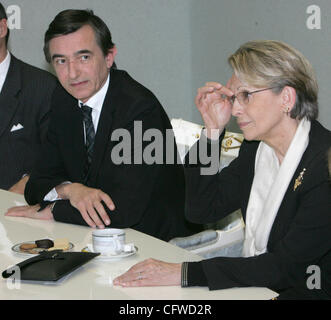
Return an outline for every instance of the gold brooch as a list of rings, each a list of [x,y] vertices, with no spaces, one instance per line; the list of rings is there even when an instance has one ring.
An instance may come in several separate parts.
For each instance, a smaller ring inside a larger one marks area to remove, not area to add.
[[[222,149],[226,152],[231,149],[235,149],[240,148],[243,141],[240,139],[239,139],[233,135],[229,135],[231,136],[225,136],[222,142]],[[235,146],[232,146],[233,140],[231,139],[237,140],[235,141],[239,142],[239,145]]]
[[[304,168],[299,175],[299,177],[295,180],[294,189],[293,188],[294,192],[298,186],[300,186],[303,180],[303,176],[306,170],[305,168]]]

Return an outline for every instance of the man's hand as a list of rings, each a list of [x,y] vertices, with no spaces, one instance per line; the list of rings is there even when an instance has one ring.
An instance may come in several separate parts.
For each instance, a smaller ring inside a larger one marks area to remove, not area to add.
[[[39,203],[38,205],[30,206],[27,205],[23,206],[16,206],[9,209],[8,210],[5,214],[5,216],[24,217],[35,219],[48,220],[53,220],[53,215],[50,208],[50,205],[46,207],[46,208],[39,212],[38,211],[40,208]]]
[[[107,194],[102,191],[98,189],[90,188],[78,183],[73,183],[71,184],[66,184],[55,187],[59,196],[63,199],[68,199],[73,207],[75,207],[81,214],[86,223],[93,228],[97,226],[99,228],[103,228],[111,223],[110,219],[103,206],[102,200],[108,208],[112,211],[116,208],[112,200]]]
[[[25,187],[28,180],[29,180],[29,176],[27,175],[22,178],[8,190],[8,191],[20,194],[24,194]]]

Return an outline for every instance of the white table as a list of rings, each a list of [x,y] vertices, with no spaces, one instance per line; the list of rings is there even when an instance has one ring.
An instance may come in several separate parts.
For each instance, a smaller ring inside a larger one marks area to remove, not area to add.
[[[58,284],[46,284],[21,282],[17,288],[0,276],[0,300],[5,299],[11,300],[18,299],[31,299],[35,300],[42,299],[53,300],[62,299],[78,300],[82,299],[117,300],[210,300],[233,299],[237,300],[244,299],[270,299],[278,295],[267,288],[236,288],[224,290],[209,291],[208,288],[202,287],[183,288],[174,286],[164,287],[123,288],[112,285],[112,280],[136,263],[150,257],[170,262],[198,261],[202,258],[185,250],[132,229],[126,229],[127,242],[132,242],[139,248],[136,255],[112,261],[104,261],[95,259],[75,271]],[[79,251],[91,242],[91,228],[67,224],[51,221],[46,221],[4,216],[7,208],[25,203],[23,196],[0,190],[0,272],[27,258],[19,256],[11,251],[13,245],[21,242],[46,238],[67,238],[75,245],[74,250]]]

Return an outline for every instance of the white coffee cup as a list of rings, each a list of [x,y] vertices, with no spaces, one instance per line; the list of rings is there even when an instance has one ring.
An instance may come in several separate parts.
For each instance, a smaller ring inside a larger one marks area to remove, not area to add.
[[[123,248],[125,244],[125,234],[124,230],[120,229],[110,228],[103,229],[99,229],[92,232],[92,241],[93,251],[100,253],[104,255],[111,254],[117,254],[123,251]]]

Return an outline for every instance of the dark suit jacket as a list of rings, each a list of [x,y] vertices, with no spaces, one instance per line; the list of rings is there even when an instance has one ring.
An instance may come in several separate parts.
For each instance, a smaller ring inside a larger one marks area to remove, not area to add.
[[[21,179],[23,174],[31,172],[41,146],[41,142],[45,137],[48,124],[48,116],[50,108],[51,95],[56,86],[56,78],[49,73],[22,62],[11,55],[11,60],[9,68],[0,96],[0,148],[1,152],[0,163],[0,188],[4,189],[8,189],[14,184]],[[19,130],[11,132],[12,128],[20,124],[24,127]]]
[[[111,141],[111,136],[115,129],[126,128],[133,138],[133,129],[134,121],[142,121],[142,133],[151,128],[158,129],[164,136],[167,129],[171,128],[170,122],[163,108],[152,93],[130,77],[126,72],[118,70],[112,70],[110,74],[110,84],[103,106],[95,139],[94,150],[90,173],[89,186],[100,189],[109,195],[115,203],[116,210],[108,213],[111,220],[111,227],[125,228],[130,227],[167,241],[173,237],[189,235],[202,228],[187,222],[184,216],[184,177],[182,165],[148,164],[124,164],[116,165],[111,157],[111,153],[114,147],[119,142]],[[26,187],[25,197],[29,204],[40,203],[48,192],[54,187],[65,181],[84,183],[83,171],[86,158],[84,142],[82,114],[76,99],[74,99],[61,88],[58,88],[53,99],[51,122],[48,134],[48,140],[37,168],[33,173]],[[55,220],[70,223],[86,225],[78,210],[71,206],[69,202],[64,200],[57,203],[53,211]],[[132,141],[132,158],[134,154]]]
[[[322,291],[331,295],[331,232],[331,191],[327,165],[327,151],[331,144],[331,133],[320,125],[317,121],[312,121],[309,137],[309,144],[290,183],[271,230],[266,253],[254,257],[244,258],[233,258],[219,257],[203,261],[196,264],[189,264],[189,278],[192,284],[196,283],[208,285],[210,289],[220,289],[232,287],[255,286],[269,287],[274,290],[279,291],[299,286],[306,287],[307,269],[309,265],[318,265],[321,269]],[[215,221],[241,207],[245,220],[250,191],[254,176],[255,159],[258,142],[244,142],[241,148],[239,157],[217,175],[211,176],[200,176],[200,167],[189,167],[185,169],[187,192],[187,216],[192,221],[201,223]],[[306,167],[302,184],[294,190],[295,180]]]

